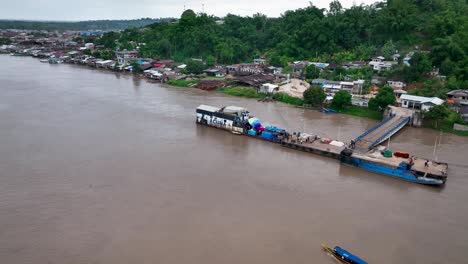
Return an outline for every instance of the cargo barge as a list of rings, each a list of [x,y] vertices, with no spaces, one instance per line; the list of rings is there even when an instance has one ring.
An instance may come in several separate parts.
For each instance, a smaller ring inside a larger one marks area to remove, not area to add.
[[[247,136],[268,141],[274,143],[278,143],[285,147],[306,152],[334,158],[338,160],[342,163],[358,167],[365,170],[417,183],[429,185],[435,185],[439,186],[445,184],[447,177],[448,164],[444,162],[437,162],[406,155],[398,156],[391,153],[383,147],[378,147],[368,152],[363,153],[352,149],[352,145],[349,146],[342,142],[300,132],[296,132],[290,133],[284,129],[273,126],[262,126],[257,118],[253,117],[248,110],[242,107],[232,106],[221,107],[221,108],[205,105],[200,105],[196,110],[197,119],[195,123],[225,130],[235,134]]]

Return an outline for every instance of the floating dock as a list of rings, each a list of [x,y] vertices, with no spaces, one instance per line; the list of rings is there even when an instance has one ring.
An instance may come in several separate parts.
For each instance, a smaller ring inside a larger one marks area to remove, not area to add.
[[[442,185],[446,182],[448,170],[448,164],[444,162],[439,162],[418,158],[402,152],[393,152],[378,145],[397,132],[409,122],[409,117],[392,115],[367,131],[349,145],[342,142],[300,132],[289,133],[284,129],[273,126],[262,127],[257,118],[252,117],[246,108],[231,106],[219,108],[205,105],[201,105],[196,109],[197,116],[196,123],[229,131],[234,134],[243,135],[275,143],[279,143],[284,147],[329,157],[340,160],[342,163],[352,165],[373,172],[413,182],[429,185]]]
[[[312,140],[312,142],[305,142],[301,143],[296,141],[295,143],[290,140],[285,140],[280,142],[282,146],[297,150],[329,157],[340,159],[341,153],[346,147],[344,146],[338,146],[322,143],[319,138]]]

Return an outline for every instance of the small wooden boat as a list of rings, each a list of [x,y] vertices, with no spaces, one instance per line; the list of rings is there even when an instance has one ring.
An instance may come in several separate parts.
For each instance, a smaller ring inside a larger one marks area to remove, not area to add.
[[[324,107],[320,110],[324,113],[337,113],[337,111],[333,109],[328,108],[324,108]]]
[[[356,256],[345,250],[340,247],[337,246],[333,249],[324,244],[321,244],[322,248],[325,250],[335,258],[342,263],[349,264],[367,264],[367,262]]]

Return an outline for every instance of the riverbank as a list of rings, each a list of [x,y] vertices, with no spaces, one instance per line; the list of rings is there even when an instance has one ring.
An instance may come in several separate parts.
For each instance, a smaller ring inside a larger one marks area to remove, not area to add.
[[[262,100],[263,99],[271,99],[266,94],[257,92],[254,88],[250,87],[235,86],[233,87],[219,87],[216,91],[232,96],[249,98]],[[337,112],[339,113],[353,116],[366,118],[376,120],[382,120],[383,116],[382,112],[374,111],[368,108],[356,106],[350,106]],[[171,79],[167,81],[166,84],[174,87],[191,88],[195,86],[198,82],[206,80],[216,80],[223,81],[230,86],[234,83],[223,78],[195,78],[180,80]],[[458,131],[453,129],[454,121],[449,118],[440,122],[439,126],[436,127],[431,125],[424,125],[424,127],[443,132],[465,137],[468,137],[468,131]],[[304,106],[304,101],[300,98],[294,97],[282,92],[274,94],[271,98],[272,100],[295,106]],[[138,78],[152,80],[153,83],[158,80],[149,79],[144,73],[134,73],[126,71],[119,71],[119,73],[131,76]]]
[[[383,120],[383,112],[372,110],[368,108],[356,106],[355,105],[338,110],[338,113],[348,115],[375,120]],[[262,99],[267,97],[267,95],[263,93],[259,93],[250,87],[220,87],[215,90],[217,91],[232,96],[242,97],[256,99]],[[438,127],[436,127],[429,125],[424,125],[425,128],[441,131],[459,136],[468,137],[468,131],[458,131],[453,129],[454,122],[449,118],[441,122]],[[304,101],[300,98],[294,97],[282,92],[274,94],[271,98],[272,100],[295,106],[304,106]],[[200,80],[170,80],[167,84],[172,86],[185,88],[190,87]]]

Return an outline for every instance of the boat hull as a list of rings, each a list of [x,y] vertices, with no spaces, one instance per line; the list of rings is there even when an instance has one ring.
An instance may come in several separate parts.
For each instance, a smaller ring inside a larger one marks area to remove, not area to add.
[[[406,170],[399,167],[389,167],[375,163],[364,160],[357,158],[352,158],[352,165],[356,166],[365,170],[380,174],[381,174],[404,180],[421,184],[439,186],[445,183],[441,180],[436,180],[420,177],[415,176],[412,171]]]

